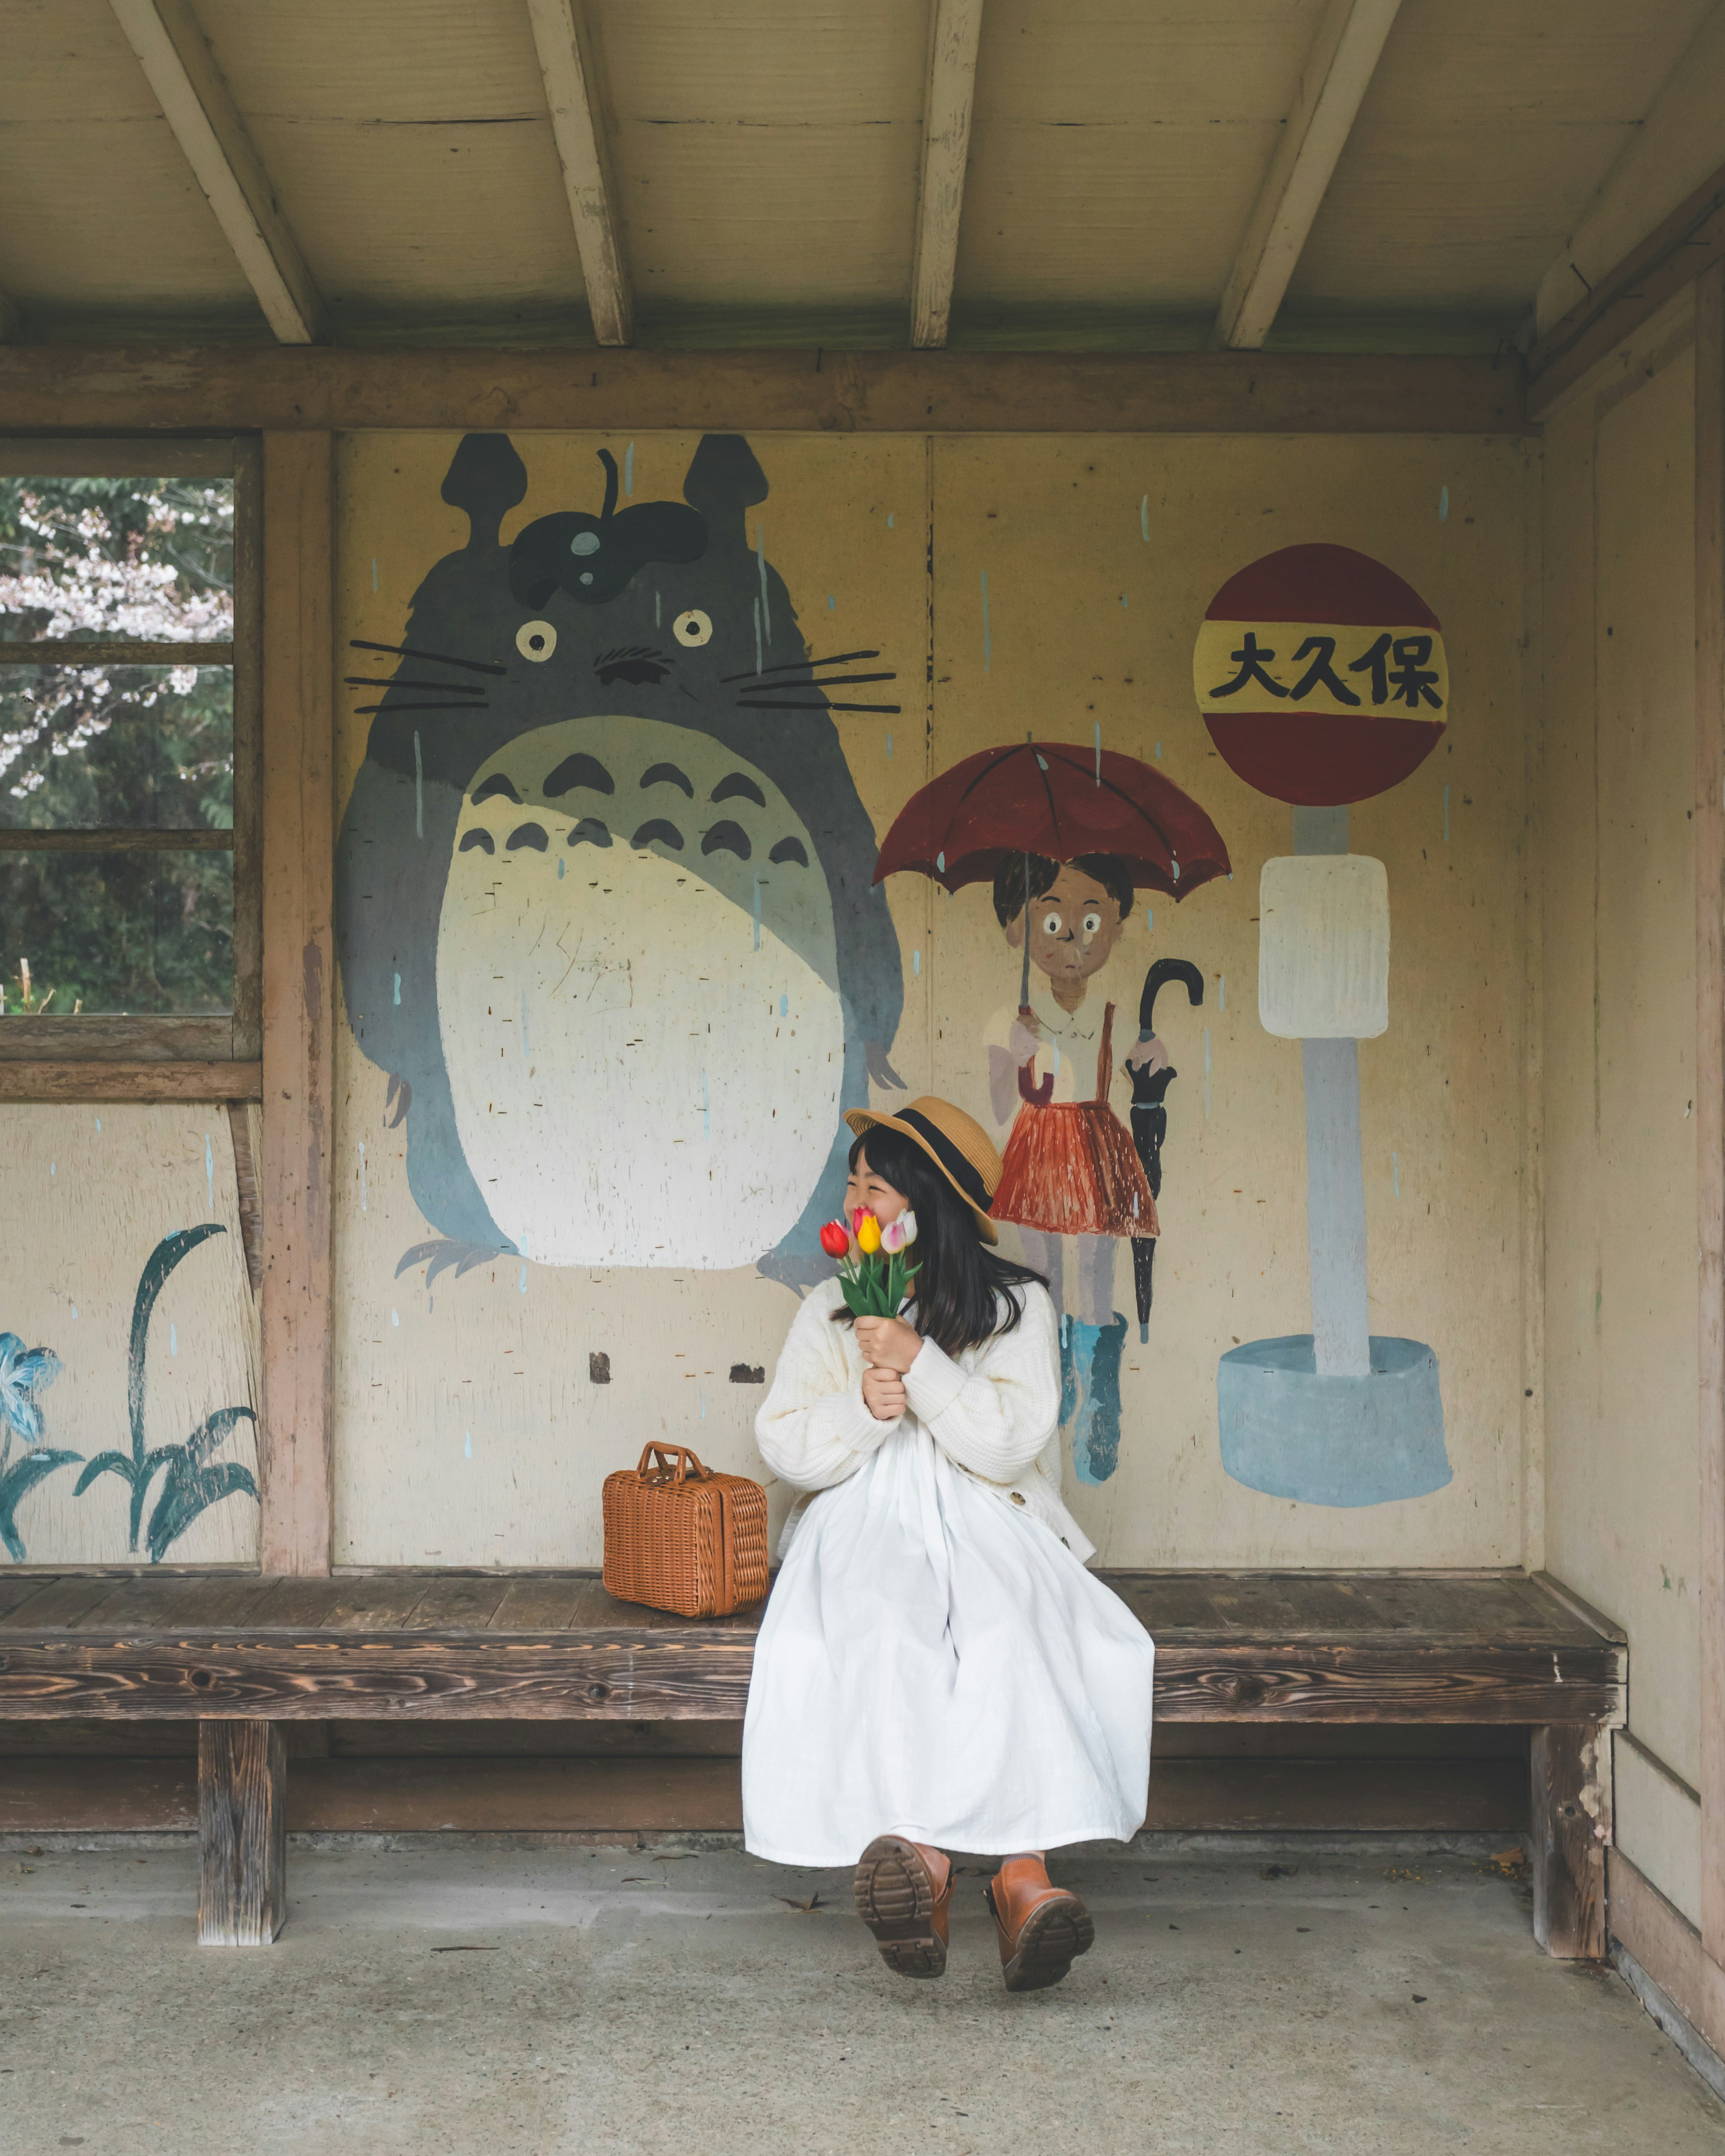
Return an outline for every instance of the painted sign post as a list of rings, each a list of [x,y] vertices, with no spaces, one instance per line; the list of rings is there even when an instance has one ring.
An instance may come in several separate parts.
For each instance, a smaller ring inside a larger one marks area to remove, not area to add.
[[[1209,608],[1194,650],[1194,686],[1216,748],[1247,783],[1293,806],[1293,854],[1266,861],[1260,882],[1260,1017],[1269,1033],[1301,1041],[1306,1107],[1312,1332],[1244,1343],[1220,1358],[1217,1393],[1223,1465],[1237,1481],[1274,1496],[1350,1507],[1424,1495],[1449,1482],[1436,1357],[1422,1342],[1368,1332],[1367,1245],[1357,1042],[1387,1030],[1389,924],[1387,874],[1382,862],[1348,851],[1348,805],[1398,784],[1431,752],[1445,726],[1450,683],[1439,622],[1414,590],[1379,562],[1343,547],[1307,544],[1267,555],[1229,580]]]

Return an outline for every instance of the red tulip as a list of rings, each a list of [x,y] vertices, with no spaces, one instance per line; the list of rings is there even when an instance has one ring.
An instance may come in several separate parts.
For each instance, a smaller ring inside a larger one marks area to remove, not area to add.
[[[842,1222],[833,1220],[823,1225],[819,1231],[819,1239],[824,1250],[830,1256],[839,1258],[845,1255],[850,1245],[850,1233]]]

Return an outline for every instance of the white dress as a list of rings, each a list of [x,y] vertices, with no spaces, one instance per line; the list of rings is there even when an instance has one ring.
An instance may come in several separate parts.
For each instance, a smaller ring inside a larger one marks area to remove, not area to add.
[[[756,1651],[743,1736],[742,1784],[746,1846],[768,1861],[822,1867],[852,1864],[875,1835],[894,1830],[937,1846],[998,1856],[1091,1840],[1127,1840],[1147,1811],[1153,1664],[1153,1641],[1118,1598],[1086,1571],[1072,1543],[1090,1549],[1057,1496],[1059,1381],[1056,1318],[1045,1290],[1025,1287],[1019,1327],[952,1359],[926,1341],[906,1377],[907,1413],[894,1424],[876,1421],[861,1399],[862,1362],[851,1327],[831,1322],[841,1299],[836,1281],[811,1291],[794,1321],[756,1430],[762,1457],[780,1477],[814,1494],[792,1516]]]

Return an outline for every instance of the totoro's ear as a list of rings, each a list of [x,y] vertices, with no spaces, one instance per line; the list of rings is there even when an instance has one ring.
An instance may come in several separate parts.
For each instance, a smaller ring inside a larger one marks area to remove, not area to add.
[[[470,549],[495,547],[503,516],[525,496],[528,480],[525,467],[506,434],[469,434],[459,442],[441,490],[442,500],[466,511],[470,521]]]
[[[728,521],[734,519],[740,528],[746,507],[766,500],[769,490],[767,480],[746,438],[739,434],[706,434],[699,444],[684,482],[684,499],[704,514],[716,533],[722,533]]]

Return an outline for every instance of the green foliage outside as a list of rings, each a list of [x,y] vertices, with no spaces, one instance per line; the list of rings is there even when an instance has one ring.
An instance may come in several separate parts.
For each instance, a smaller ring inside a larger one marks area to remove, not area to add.
[[[0,828],[231,828],[233,810],[232,682],[228,667],[0,666]],[[0,641],[122,637],[183,643],[224,640],[232,635],[233,487],[228,480],[0,478]],[[225,1013],[232,1005],[231,859],[227,853],[0,853],[0,1013]]]

